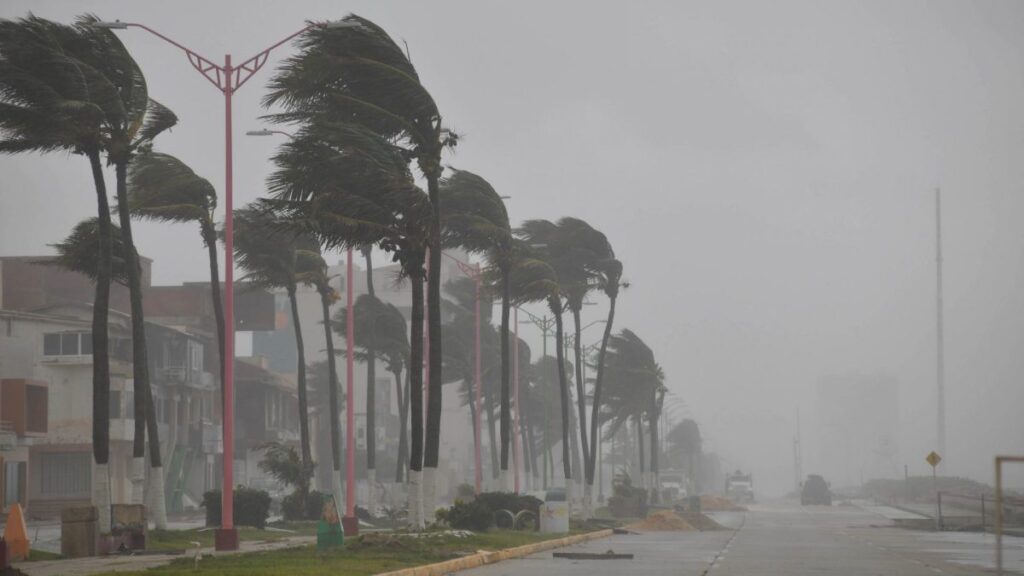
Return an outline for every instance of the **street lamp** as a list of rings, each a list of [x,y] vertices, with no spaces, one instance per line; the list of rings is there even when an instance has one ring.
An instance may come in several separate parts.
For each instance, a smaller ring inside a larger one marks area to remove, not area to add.
[[[354,323],[353,288],[353,250],[349,247],[346,251],[346,304],[348,312],[346,316],[346,480],[346,491],[345,495],[346,513],[343,518],[344,532],[350,536],[358,534],[358,520],[355,514],[355,467],[354,456],[355,452],[354,435]],[[246,131],[246,136],[263,136],[282,135],[294,140],[295,136],[287,131],[266,129]],[[369,490],[374,490],[374,486],[369,486]],[[332,486],[333,493],[337,486]],[[374,384],[367,382],[368,387]]]
[[[482,475],[481,446],[481,421],[480,417],[481,405],[481,317],[480,312],[482,273],[479,263],[472,265],[442,251],[442,254],[455,262],[462,273],[473,280],[475,284],[475,325],[474,348],[474,435],[475,490],[477,494],[481,493]]]
[[[117,21],[94,22],[93,27],[110,30],[142,29],[183,51],[186,55],[190,64],[224,95],[225,109],[225,222],[224,226],[225,260],[225,347],[222,418],[223,436],[223,483],[221,509],[221,527],[215,532],[215,549],[221,551],[239,549],[239,538],[233,522],[234,394],[234,357],[233,230],[233,162],[232,139],[232,99],[235,92],[266,64],[271,51],[313,28],[342,28],[359,26],[351,22],[324,22],[312,23],[263,50],[234,67],[230,54],[225,54],[223,64],[219,65],[172,39],[143,24]]]

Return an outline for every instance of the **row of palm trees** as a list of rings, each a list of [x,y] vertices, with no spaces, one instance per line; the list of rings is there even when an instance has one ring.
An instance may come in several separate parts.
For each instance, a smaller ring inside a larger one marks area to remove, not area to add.
[[[613,333],[617,297],[622,286],[622,267],[605,235],[581,219],[529,220],[513,230],[501,197],[483,177],[454,168],[443,178],[442,153],[458,143],[404,50],[374,22],[350,14],[345,27],[313,28],[298,39],[298,53],[284,61],[272,78],[264,101],[269,121],[291,125],[297,132],[274,156],[267,197],[235,212],[235,259],[254,285],[283,290],[289,296],[296,336],[301,455],[304,466],[312,466],[308,413],[325,407],[310,406],[304,348],[296,296],[299,285],[313,286],[320,295],[328,366],[328,407],[332,444],[332,490],[340,500],[340,409],[333,329],[330,307],[337,300],[322,253],[351,248],[364,254],[368,292],[355,303],[356,341],[368,373],[367,416],[373,418],[376,359],[381,357],[394,377],[402,418],[401,459],[408,462],[410,523],[418,527],[434,507],[441,425],[442,385],[457,378],[468,386],[470,372],[460,369],[456,341],[442,330],[440,270],[442,249],[455,247],[484,258],[487,293],[502,302],[497,348],[497,395],[500,465],[502,485],[508,487],[511,434],[510,309],[533,302],[544,303],[555,319],[557,385],[560,397],[563,475],[569,488],[581,471],[584,479],[584,515],[590,513],[600,427],[627,418],[653,420],[652,443],[664,393],[663,376],[645,345],[631,332]],[[107,485],[109,368],[106,339],[110,281],[126,282],[131,295],[136,400],[133,478],[140,490],[147,432],[154,478],[162,482],[159,443],[148,380],[139,261],[131,232],[131,215],[160,222],[195,222],[209,252],[211,291],[218,329],[221,372],[225,361],[214,213],[217,202],[215,188],[175,157],[152,150],[154,138],[177,122],[174,114],[148,97],[144,74],[114,34],[96,27],[92,15],[65,26],[31,16],[15,21],[0,21],[0,151],[10,153],[63,151],[87,157],[92,168],[99,217],[80,224],[59,249],[63,264],[89,273],[96,283],[93,324],[95,500],[102,510],[110,502]],[[411,319],[407,337],[401,312],[375,298],[371,255],[374,248],[387,252],[411,286]],[[604,293],[609,302],[604,334],[596,358],[587,359],[580,343],[582,306],[593,293]],[[115,167],[118,228],[112,224],[102,162]],[[583,365],[590,360],[594,367],[589,426]],[[564,354],[566,312],[573,319],[573,363]],[[574,471],[569,449],[578,439],[584,468]],[[367,454],[371,485],[375,480],[375,447],[370,433]],[[573,418],[568,370],[573,370],[576,403]],[[422,365],[430,376],[425,391]],[[416,172],[426,184],[425,192],[417,183]]]

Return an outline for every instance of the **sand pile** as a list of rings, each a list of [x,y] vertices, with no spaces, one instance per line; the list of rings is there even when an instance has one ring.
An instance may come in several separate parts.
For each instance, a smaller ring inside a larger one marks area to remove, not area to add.
[[[746,507],[738,506],[728,499],[723,497],[712,495],[703,495],[700,497],[701,501],[701,509],[708,511],[746,511]]]
[[[696,529],[692,525],[672,511],[665,510],[656,512],[650,515],[645,519],[626,526],[626,528],[639,531],[695,531]]]

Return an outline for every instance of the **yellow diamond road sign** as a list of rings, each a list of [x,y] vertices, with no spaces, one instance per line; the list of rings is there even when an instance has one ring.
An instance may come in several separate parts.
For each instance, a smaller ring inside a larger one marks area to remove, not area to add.
[[[942,459],[940,455],[933,451],[926,457],[926,461],[934,468],[940,463]]]

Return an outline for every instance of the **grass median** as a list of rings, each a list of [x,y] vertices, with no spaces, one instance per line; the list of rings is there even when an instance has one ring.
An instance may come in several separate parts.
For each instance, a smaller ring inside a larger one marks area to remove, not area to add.
[[[502,530],[494,530],[483,533],[428,532],[419,534],[391,533],[368,533],[347,540],[343,548],[324,553],[318,552],[314,544],[278,550],[208,557],[202,558],[196,567],[194,558],[188,555],[176,559],[167,565],[140,572],[116,572],[118,576],[132,575],[193,576],[198,574],[251,575],[370,575],[403,568],[429,564],[472,554],[480,550],[495,551],[560,537],[564,535]]]

